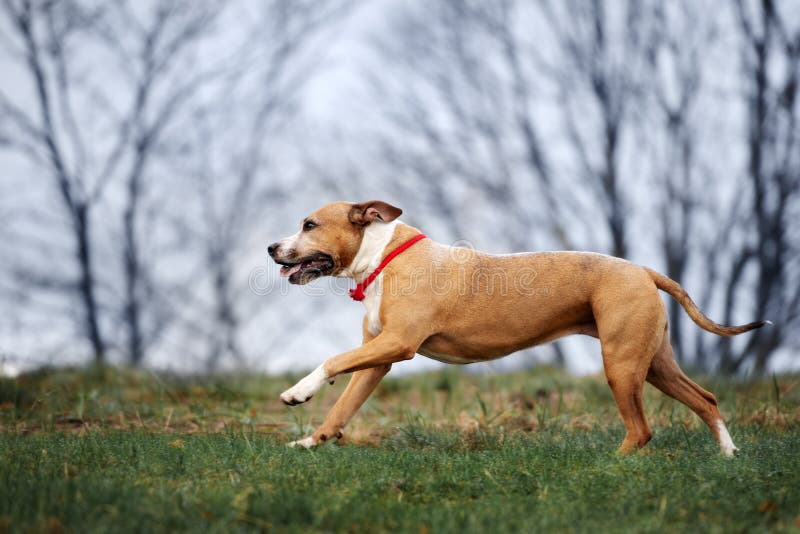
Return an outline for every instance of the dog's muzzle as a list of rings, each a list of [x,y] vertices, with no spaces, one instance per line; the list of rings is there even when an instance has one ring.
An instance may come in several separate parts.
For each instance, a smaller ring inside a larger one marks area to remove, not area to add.
[[[281,265],[280,274],[283,277],[287,277],[290,283],[295,284],[305,284],[315,279],[332,273],[335,266],[333,258],[329,254],[318,252],[308,256],[294,259],[291,254],[283,258],[279,253],[280,247],[278,243],[268,246],[268,252],[275,262]]]

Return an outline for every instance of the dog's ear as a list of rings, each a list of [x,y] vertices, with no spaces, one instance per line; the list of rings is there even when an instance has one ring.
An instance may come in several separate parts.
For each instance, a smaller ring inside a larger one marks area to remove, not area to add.
[[[377,200],[373,200],[353,205],[349,214],[349,219],[353,224],[362,225],[366,225],[371,223],[377,218],[385,222],[390,222],[396,219],[402,214],[402,210],[385,202]]]

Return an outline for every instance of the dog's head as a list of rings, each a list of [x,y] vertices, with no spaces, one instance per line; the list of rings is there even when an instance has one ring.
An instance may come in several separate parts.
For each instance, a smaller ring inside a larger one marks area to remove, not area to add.
[[[377,219],[386,222],[391,222],[402,214],[402,210],[382,201],[374,200],[357,204],[344,202],[332,203],[321,208],[304,219],[298,232],[291,236],[269,245],[268,252],[275,262],[281,265],[280,275],[288,278],[291,284],[305,284],[321,276],[342,274],[353,261],[359,251],[366,227]]]

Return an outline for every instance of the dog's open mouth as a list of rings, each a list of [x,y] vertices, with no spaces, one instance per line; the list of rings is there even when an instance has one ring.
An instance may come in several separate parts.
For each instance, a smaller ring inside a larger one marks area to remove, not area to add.
[[[306,258],[293,262],[282,260],[276,260],[277,263],[281,264],[280,275],[284,277],[288,277],[290,283],[297,284],[306,283],[314,279],[331,273],[334,268],[334,263],[333,259],[330,255],[322,253],[318,253]]]

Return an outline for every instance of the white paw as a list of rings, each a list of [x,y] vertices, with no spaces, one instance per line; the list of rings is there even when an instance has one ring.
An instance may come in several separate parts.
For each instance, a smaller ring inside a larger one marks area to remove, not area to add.
[[[280,397],[283,402],[288,405],[295,405],[303,403],[307,401],[318,391],[321,386],[332,378],[328,376],[321,365],[301,380],[295,385],[281,394]]]
[[[734,457],[735,453],[739,450],[734,444],[726,427],[722,420],[718,420],[717,425],[719,437],[719,443],[720,449],[724,456],[729,457]]]
[[[293,448],[298,447],[302,447],[308,449],[317,445],[312,436],[310,436],[299,440],[293,441],[287,444],[287,446]]]

